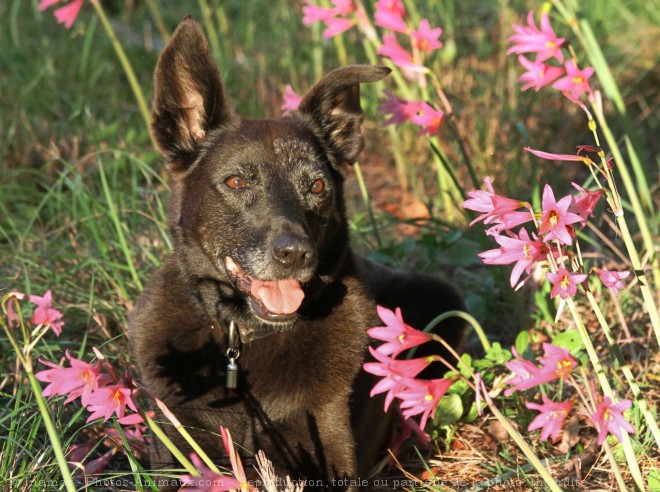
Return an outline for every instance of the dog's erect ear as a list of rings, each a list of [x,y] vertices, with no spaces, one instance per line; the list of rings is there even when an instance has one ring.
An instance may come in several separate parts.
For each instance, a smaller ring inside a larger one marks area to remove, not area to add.
[[[217,127],[234,115],[232,106],[226,95],[222,81],[207,40],[198,22],[188,15],[178,26],[170,42],[160,55],[154,74],[154,92],[152,108],[152,132],[164,156],[168,159],[173,170],[184,171],[195,158],[198,145],[206,136],[209,131]]]
[[[380,66],[356,65],[334,70],[313,86],[303,98],[298,109],[299,114],[308,120],[317,136],[333,155],[337,164],[350,164],[354,163],[364,144],[362,129],[363,114],[360,104],[360,83],[375,82],[384,78],[392,71],[388,67]]]

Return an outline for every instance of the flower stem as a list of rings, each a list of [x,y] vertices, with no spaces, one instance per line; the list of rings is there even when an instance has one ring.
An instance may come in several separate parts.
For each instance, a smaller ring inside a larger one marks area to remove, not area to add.
[[[371,201],[365,181],[359,163],[355,162],[354,168],[360,191],[368,213],[368,216],[372,226],[373,232],[378,248],[382,248],[382,242],[372,206]]]
[[[162,38],[164,43],[168,43],[170,39],[170,35],[166,27],[160,14],[160,10],[157,5],[155,0],[146,0],[145,2],[153,20],[159,33]]]
[[[167,448],[172,454],[186,470],[189,473],[194,476],[199,476],[200,474],[198,470],[193,465],[174,444],[156,422],[144,413],[143,417],[146,423],[154,434]]]
[[[604,394],[612,400],[616,400],[596,350],[592,343],[588,333],[577,310],[576,306],[571,297],[566,300],[581,338]],[[621,441],[631,475],[636,485],[640,490],[644,490],[642,474],[637,461],[629,434],[623,431]]]
[[[106,15],[100,0],[90,0],[105,29],[106,33],[110,39],[116,54],[120,62],[131,87],[135,98],[140,110],[146,126],[148,133],[150,133],[150,113],[148,107],[137,79],[130,62],[124,51],[122,46],[118,39],[110,22]]]
[[[446,319],[453,317],[461,318],[469,323],[476,333],[483,347],[486,352],[490,351],[491,345],[483,329],[477,320],[472,316],[464,311],[452,310],[453,311],[448,311],[439,315],[430,322],[428,324],[422,331],[429,333],[438,324]]]
[[[660,448],[660,430],[654,416],[650,410],[646,401],[638,385],[632,372],[612,334],[608,323],[603,314],[592,293],[587,290],[587,297],[591,304],[592,308],[598,319],[608,342],[610,350],[617,360],[634,396],[635,401],[645,417],[648,426],[659,448]]]
[[[554,492],[561,492],[562,490],[556,482],[548,470],[544,467],[542,463],[531,448],[517,430],[512,426],[508,420],[491,401],[487,401],[490,410],[525,455],[530,464],[532,464],[539,474],[543,479],[550,490]]]
[[[42,390],[31,369],[24,366],[40,412],[49,437],[51,445],[61,472],[65,487],[68,492],[75,492],[76,488],[65,457],[59,437],[58,432],[52,420],[49,409],[41,393]]]

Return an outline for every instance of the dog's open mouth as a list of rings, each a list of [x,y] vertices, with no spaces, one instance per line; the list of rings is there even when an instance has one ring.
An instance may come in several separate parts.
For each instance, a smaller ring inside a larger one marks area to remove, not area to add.
[[[304,293],[299,282],[294,279],[272,280],[261,280],[250,276],[230,257],[226,257],[224,261],[226,269],[236,283],[238,289],[249,296],[252,308],[255,314],[269,322],[284,322],[293,319],[304,298]]]

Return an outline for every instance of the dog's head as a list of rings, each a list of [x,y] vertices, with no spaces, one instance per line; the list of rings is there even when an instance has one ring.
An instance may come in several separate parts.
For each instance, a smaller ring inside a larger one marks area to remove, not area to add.
[[[347,235],[343,206],[342,170],[355,161],[363,145],[359,83],[379,81],[390,72],[386,67],[352,66],[333,71],[314,86],[304,97],[297,112],[290,117],[279,120],[244,119],[237,114],[227,96],[207,41],[198,22],[186,17],[179,26],[160,57],[156,68],[152,127],[154,136],[173,174],[172,195],[169,208],[169,223],[175,245],[175,254],[191,277],[214,280],[219,286],[221,307],[239,322],[289,323],[294,319],[311,286],[329,281],[336,272],[346,253]]]

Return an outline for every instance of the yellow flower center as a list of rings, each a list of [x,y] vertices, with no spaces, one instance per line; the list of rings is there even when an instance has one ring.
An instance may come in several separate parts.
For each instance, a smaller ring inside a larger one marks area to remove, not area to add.
[[[401,334],[398,338],[398,340],[402,343],[404,342],[406,337],[405,334]]]
[[[570,285],[571,283],[569,275],[564,275],[564,276],[560,283],[560,287],[563,289],[567,289]]]
[[[432,401],[433,399],[433,395],[431,394],[429,394],[425,396],[425,400],[428,401]]]
[[[547,41],[545,45],[547,48],[551,48],[552,49],[556,47],[555,42],[553,41]]]
[[[556,212],[551,210],[549,218],[549,222],[551,226],[556,226],[558,222],[559,218]]]
[[[581,84],[585,81],[584,80],[582,76],[577,76],[572,78],[572,82],[577,85]]]
[[[522,250],[523,248],[523,252],[526,258],[529,258],[530,256],[531,248],[528,244],[524,244]]]
[[[558,361],[557,364],[557,369],[556,373],[558,377],[563,377],[567,376],[570,372],[570,370],[572,365],[570,361],[565,359],[564,360]]]
[[[121,401],[123,396],[121,392],[118,390],[116,390],[113,396],[113,398],[119,402]]]

